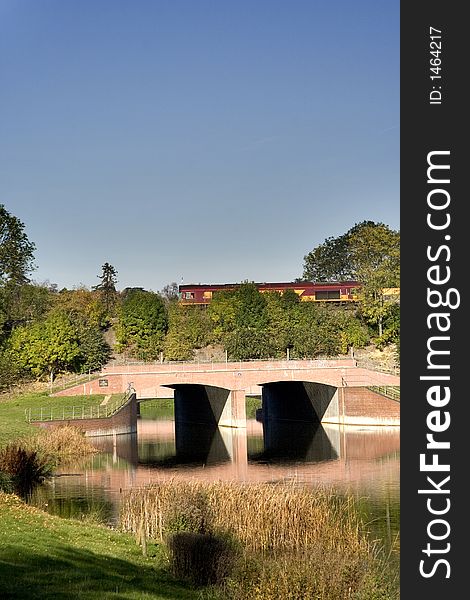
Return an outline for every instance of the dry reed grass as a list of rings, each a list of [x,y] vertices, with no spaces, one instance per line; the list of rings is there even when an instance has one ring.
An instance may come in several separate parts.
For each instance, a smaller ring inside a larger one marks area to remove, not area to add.
[[[228,532],[240,540],[248,551],[273,553],[302,550],[320,544],[326,549],[333,548],[342,553],[354,546],[358,550],[365,549],[367,542],[360,532],[360,523],[351,498],[339,498],[327,490],[311,490],[291,484],[241,484],[230,482],[209,483],[173,481],[149,486],[144,489],[134,489],[124,492],[121,505],[120,522],[123,530],[136,532],[143,519],[148,537],[163,541],[166,534],[177,529],[173,526],[179,517],[180,528],[201,533]]]
[[[21,445],[30,450],[34,451],[43,456],[47,456],[51,462],[57,463],[62,460],[86,455],[98,452],[97,450],[79,428],[68,425],[64,425],[47,430],[39,430],[37,434],[22,441]]]
[[[392,581],[386,565],[378,559],[376,549],[368,540],[364,532],[352,497],[339,497],[327,489],[312,490],[292,484],[242,484],[231,482],[186,482],[175,480],[123,492],[119,524],[124,531],[143,533],[146,537],[170,543],[176,532],[191,531],[200,535],[230,536],[241,543],[242,551],[235,572],[216,588],[207,590],[204,597],[213,600],[385,600],[398,599],[398,580]]]

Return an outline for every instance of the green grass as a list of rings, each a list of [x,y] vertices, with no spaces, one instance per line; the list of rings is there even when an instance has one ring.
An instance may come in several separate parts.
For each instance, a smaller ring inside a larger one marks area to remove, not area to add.
[[[246,417],[250,419],[256,419],[256,410],[262,406],[261,396],[246,396]]]
[[[15,496],[0,493],[0,534],[2,541],[0,548],[0,598],[38,600],[46,599],[67,600],[74,598],[89,600],[189,600],[198,598],[196,592],[174,580],[163,568],[161,547],[148,543],[147,557],[144,557],[133,536],[114,531],[101,526],[56,517],[24,504]]]
[[[151,419],[174,419],[174,400],[171,398],[153,399],[140,402],[140,411],[141,417]]]
[[[25,417],[25,410],[30,408],[34,409],[45,408],[45,415],[49,409],[60,410],[64,407],[79,406],[98,406],[103,399],[104,395],[71,396],[69,397],[49,397],[47,392],[34,392],[17,395],[6,395],[0,398],[0,447],[21,437],[29,436],[37,432],[37,427],[26,422]]]
[[[174,400],[170,398],[168,399],[155,399],[144,401],[140,403],[141,416],[144,418],[155,419],[174,419]],[[246,417],[254,419],[256,416],[256,409],[261,407],[261,400],[260,396],[246,396]]]

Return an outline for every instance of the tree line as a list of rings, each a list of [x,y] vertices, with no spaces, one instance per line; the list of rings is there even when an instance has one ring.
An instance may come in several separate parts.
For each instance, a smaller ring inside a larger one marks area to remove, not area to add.
[[[116,291],[118,271],[109,262],[103,263],[98,284],[92,288],[58,289],[56,285],[33,283],[30,278],[34,265],[35,246],[27,237],[24,224],[0,205],[0,388],[27,377],[55,377],[58,373],[69,372],[82,373],[95,370],[108,361],[114,351],[142,360],[191,360],[196,350],[213,345],[225,351],[228,358],[239,360],[285,357],[287,352],[292,358],[310,358],[343,354],[351,347],[363,347],[373,339],[379,347],[392,342],[399,343],[399,303],[387,301],[384,289],[399,286],[399,234],[383,224],[366,221],[356,225],[339,238],[328,238],[304,257],[303,280],[316,281],[352,279],[361,282],[359,303],[352,306],[336,306],[325,303],[300,302],[294,291],[261,293],[254,283],[246,281],[233,290],[215,292],[209,307],[183,306],[178,302],[177,285],[171,282],[158,293],[137,287]],[[114,334],[111,348],[109,332]]]

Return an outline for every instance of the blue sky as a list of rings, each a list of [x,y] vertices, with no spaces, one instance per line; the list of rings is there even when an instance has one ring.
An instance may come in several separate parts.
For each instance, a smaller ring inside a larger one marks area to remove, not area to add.
[[[303,255],[330,236],[342,235],[357,222],[368,219],[399,229],[399,1],[331,0],[0,0],[0,203],[25,223],[28,236],[37,245],[35,280],[55,282],[60,286],[95,285],[104,261],[118,269],[118,288],[140,286],[157,291],[169,282],[210,283],[254,281],[288,281],[302,275]]]

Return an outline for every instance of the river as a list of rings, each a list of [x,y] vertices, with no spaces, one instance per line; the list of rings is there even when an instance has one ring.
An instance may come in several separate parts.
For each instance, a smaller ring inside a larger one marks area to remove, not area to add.
[[[51,480],[35,491],[31,502],[47,511],[64,517],[93,518],[113,526],[117,523],[121,492],[127,488],[170,479],[219,480],[246,482],[270,482],[293,481],[300,485],[332,488],[339,493],[352,493],[358,500],[367,529],[372,537],[380,540],[386,551],[399,552],[400,427],[396,426],[346,426],[324,425],[301,422],[278,422],[265,425],[255,419],[248,419],[246,430],[195,425],[175,425],[172,411],[152,409],[150,404],[138,420],[137,434],[91,438],[100,453],[62,467]]]

